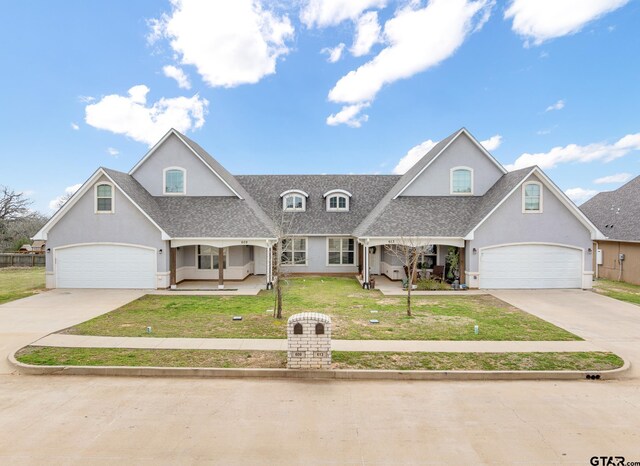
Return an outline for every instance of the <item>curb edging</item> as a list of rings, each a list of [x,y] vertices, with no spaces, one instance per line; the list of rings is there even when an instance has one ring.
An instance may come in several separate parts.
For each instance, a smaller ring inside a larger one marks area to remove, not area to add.
[[[504,380],[586,380],[588,376],[599,376],[598,380],[613,380],[619,378],[630,369],[631,363],[625,359],[622,367],[614,369],[599,371],[474,371],[400,370],[361,370],[347,369],[313,370],[246,368],[236,368],[154,367],[146,366],[140,367],[118,366],[40,366],[21,363],[15,357],[17,350],[8,355],[8,362],[22,374],[33,375],[69,375],[84,376],[89,375],[143,377],[181,377],[204,378],[274,378],[332,380],[452,380],[458,381],[471,380],[475,381]]]

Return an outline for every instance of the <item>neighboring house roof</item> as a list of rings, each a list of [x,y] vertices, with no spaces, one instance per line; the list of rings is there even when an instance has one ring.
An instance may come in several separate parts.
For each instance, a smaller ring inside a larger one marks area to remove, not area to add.
[[[239,182],[259,204],[263,211],[269,215],[276,226],[283,230],[283,233],[296,234],[322,234],[351,235],[357,226],[380,201],[400,177],[393,175],[244,175],[235,177]],[[288,190],[301,190],[308,194],[305,212],[283,212],[281,194]],[[352,194],[348,212],[327,211],[324,194],[335,189],[342,189]]]
[[[614,191],[600,193],[580,206],[581,211],[610,239],[624,241],[640,241],[640,175]]]

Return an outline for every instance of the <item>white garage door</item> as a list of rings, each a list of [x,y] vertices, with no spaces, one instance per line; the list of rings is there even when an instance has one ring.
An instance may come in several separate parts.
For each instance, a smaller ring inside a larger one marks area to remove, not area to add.
[[[560,246],[544,245],[510,245],[481,250],[480,263],[480,287],[488,289],[569,288],[582,288],[582,254],[580,250]]]
[[[56,283],[58,288],[156,288],[156,254],[154,250],[135,246],[96,244],[57,249],[55,251]]]

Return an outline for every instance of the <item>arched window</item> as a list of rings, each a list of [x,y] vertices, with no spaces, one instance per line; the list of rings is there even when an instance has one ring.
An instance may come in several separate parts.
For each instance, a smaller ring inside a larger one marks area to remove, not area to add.
[[[324,324],[320,323],[317,323],[315,327],[315,331],[316,335],[322,335],[325,333],[325,329]]]
[[[114,192],[113,185],[110,183],[103,182],[96,185],[95,192],[95,213],[114,213],[114,200],[113,196]]]
[[[456,195],[469,195],[473,194],[473,169],[466,167],[455,167],[451,169],[450,180],[450,193]]]
[[[340,189],[337,189],[326,192],[324,195],[326,202],[326,211],[348,211],[350,199],[352,195],[347,191]]]
[[[303,334],[303,327],[301,323],[296,323],[294,326],[294,334],[300,335]]]
[[[306,199],[309,195],[305,192],[300,190],[289,190],[282,193],[281,195],[283,202],[283,211],[306,211]]]
[[[186,170],[179,167],[168,167],[163,170],[164,175],[163,184],[164,188],[163,191],[165,195],[179,195],[186,194]]]
[[[538,182],[532,181],[524,184],[522,190],[522,205],[523,213],[542,213],[543,207],[543,195],[542,184]]]

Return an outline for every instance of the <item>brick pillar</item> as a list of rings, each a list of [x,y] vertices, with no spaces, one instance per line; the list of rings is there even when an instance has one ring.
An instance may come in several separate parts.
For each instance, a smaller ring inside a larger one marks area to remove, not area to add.
[[[177,265],[177,248],[170,248],[170,288],[176,288],[177,282],[177,274],[176,269]]]
[[[218,288],[220,289],[224,288],[224,248],[220,247],[218,249],[218,257],[219,266],[218,268],[219,280]]]
[[[459,280],[460,284],[464,284],[466,283],[465,262],[465,248],[463,247],[459,247],[459,262],[460,276]]]

